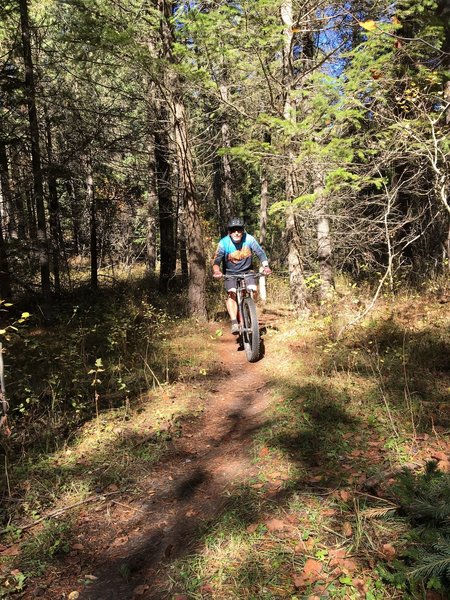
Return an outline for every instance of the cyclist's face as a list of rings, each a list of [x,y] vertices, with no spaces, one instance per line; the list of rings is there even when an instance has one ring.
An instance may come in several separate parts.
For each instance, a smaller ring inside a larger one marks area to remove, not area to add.
[[[242,239],[244,231],[243,228],[236,227],[228,230],[230,236],[234,242],[239,243]]]

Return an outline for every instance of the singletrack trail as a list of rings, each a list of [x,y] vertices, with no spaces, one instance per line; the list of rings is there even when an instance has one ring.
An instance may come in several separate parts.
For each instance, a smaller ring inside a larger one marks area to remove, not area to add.
[[[183,422],[181,435],[174,437],[170,454],[151,469],[150,473],[144,474],[140,483],[141,495],[131,498],[125,494],[116,496],[107,508],[95,513],[89,511],[84,530],[89,541],[78,556],[66,558],[64,567],[53,582],[49,582],[41,596],[49,599],[67,597],[72,590],[80,591],[79,600],[124,600],[138,598],[153,600],[171,598],[174,592],[169,590],[168,570],[172,561],[201,547],[201,528],[213,523],[225,508],[227,500],[243,479],[247,479],[256,468],[252,463],[252,437],[265,422],[265,410],[271,401],[266,385],[263,367],[265,361],[270,360],[270,350],[260,362],[250,364],[226,326],[226,333],[218,341],[219,355],[211,358],[220,361],[226,375],[215,381],[205,401],[205,409],[201,417]],[[79,585],[87,573],[91,578],[90,585]],[[211,332],[218,325],[211,324]]]

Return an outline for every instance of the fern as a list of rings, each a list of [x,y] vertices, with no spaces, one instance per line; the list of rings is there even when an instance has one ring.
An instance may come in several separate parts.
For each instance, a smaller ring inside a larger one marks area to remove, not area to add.
[[[394,515],[397,511],[397,507],[393,506],[386,507],[380,507],[367,509],[362,512],[362,516],[368,519],[377,519],[390,517]]]
[[[436,578],[443,582],[444,579],[446,582],[450,581],[450,546],[448,541],[444,541],[433,544],[432,549],[432,553],[424,553],[420,558],[420,564],[415,568],[410,571],[410,575],[413,579],[420,580],[428,580],[432,578]]]
[[[407,516],[412,522],[430,522],[441,523],[450,522],[450,476],[437,471],[435,462],[428,463],[426,472],[420,476],[416,476],[407,471],[402,472],[399,476],[397,485],[394,490],[398,499],[401,508],[401,512]]]
[[[403,472],[399,475],[395,491],[401,514],[410,521],[413,528],[410,534],[411,539],[417,544],[408,554],[414,565],[408,574],[412,582],[420,580],[430,583],[435,580],[446,589],[449,589],[450,581],[450,475],[437,471],[435,462],[429,462],[427,466],[425,473],[421,475],[416,475],[408,471]]]

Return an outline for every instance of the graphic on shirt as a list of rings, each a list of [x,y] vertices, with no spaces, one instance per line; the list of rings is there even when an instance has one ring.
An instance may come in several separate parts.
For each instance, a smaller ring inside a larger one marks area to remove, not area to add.
[[[245,246],[241,249],[238,249],[233,252],[227,254],[226,260],[235,264],[242,260],[251,256],[252,254],[251,248],[249,246]]]

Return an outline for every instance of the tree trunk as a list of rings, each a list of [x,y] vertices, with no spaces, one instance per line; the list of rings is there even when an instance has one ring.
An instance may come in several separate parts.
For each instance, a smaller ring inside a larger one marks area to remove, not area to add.
[[[443,55],[442,60],[443,61],[442,68],[447,74],[444,81],[443,97],[445,102],[448,104],[445,112],[446,125],[450,125],[450,78],[449,74],[450,66],[450,6],[448,0],[440,0],[437,9],[437,16],[441,19],[444,26],[444,38],[442,50]]]
[[[266,170],[263,165],[261,172],[261,180],[260,178],[261,186],[260,209],[260,243],[263,247],[265,245],[267,232],[267,214],[269,194],[268,191],[269,186],[268,181],[268,175]]]
[[[17,227],[18,240],[27,240],[31,237],[30,228],[30,224],[28,218],[28,203],[27,199],[28,191],[28,187],[24,183],[20,168],[17,161],[14,161],[12,156],[8,161],[8,152],[7,155],[7,171],[9,175],[9,182],[11,194],[11,200],[13,204],[12,209]]]
[[[5,229],[3,217],[4,212],[3,209],[0,218],[0,296],[2,300],[11,299],[11,286],[10,277],[7,254],[4,235],[4,229]],[[7,207],[11,204],[11,195],[10,190],[6,151],[2,140],[0,142],[0,198],[2,202],[2,207]]]
[[[160,267],[159,288],[162,293],[166,293],[170,279],[174,277],[176,270],[176,245],[175,222],[175,203],[173,197],[173,173],[171,151],[171,142],[168,130],[169,122],[169,116],[166,111],[161,109],[159,113],[159,125],[155,135],[155,155],[157,178],[158,200],[160,239]]]
[[[95,192],[93,178],[93,171],[91,158],[89,156],[86,162],[87,171],[86,174],[86,185],[87,203],[90,209],[90,258],[91,272],[90,283],[91,289],[96,290],[98,289],[98,258],[97,235],[97,224],[96,205]]]
[[[11,191],[7,156],[6,149],[4,142],[0,139],[0,181],[2,196],[2,220],[5,229],[8,233],[9,237],[16,240],[18,236],[12,201],[12,195]]]
[[[4,236],[3,231],[3,224],[0,220],[0,295],[2,300],[10,300],[12,295],[11,290],[11,284],[8,260],[5,244]]]
[[[33,244],[34,252],[37,241],[37,236],[36,213],[36,207],[33,201],[33,191],[31,187],[25,191],[25,197],[26,209],[28,225],[29,232],[29,236]]]
[[[176,94],[174,99],[175,129],[175,137],[177,149],[178,163],[181,190],[183,198],[188,251],[189,273],[189,286],[188,290],[189,312],[192,316],[202,320],[207,319],[206,300],[206,264],[201,227],[195,185],[191,151],[186,124],[185,107],[180,97]]]
[[[68,180],[65,185],[66,185],[66,189],[69,199],[71,216],[72,226],[73,246],[73,250],[75,255],[80,255],[82,246],[81,234],[80,209],[78,200],[74,185],[73,180]]]
[[[183,285],[187,284],[189,280],[189,268],[187,248],[187,242],[185,228],[185,218],[183,205],[178,208],[178,230],[179,254],[181,269]]]
[[[156,222],[157,218],[158,204],[157,174],[155,150],[155,137],[153,133],[150,135],[149,152],[148,177],[147,221],[146,252],[147,272],[154,273],[156,269],[157,247],[157,227]]]
[[[301,242],[296,220],[295,210],[293,203],[295,196],[294,165],[295,155],[291,143],[288,142],[286,147],[285,188],[286,198],[289,203],[286,216],[286,236],[288,243],[288,259],[291,295],[292,302],[297,312],[302,312],[307,308],[306,295],[306,290],[304,282],[303,265]],[[283,0],[281,7],[281,16],[284,29],[283,68],[284,102],[283,111],[284,119],[294,124],[296,120],[295,111],[295,105],[292,98],[294,76],[292,60],[293,40],[293,25],[292,0]]]
[[[52,256],[54,283],[55,293],[59,296],[61,291],[60,276],[60,255],[59,232],[59,204],[53,157],[53,143],[50,120],[46,114],[47,153],[48,163],[48,180],[49,202],[49,218]]]
[[[232,197],[232,178],[231,163],[229,154],[225,153],[221,156],[221,168],[222,179],[221,194],[221,210],[223,222],[227,222],[229,218],[234,212],[234,205]],[[227,117],[227,110],[222,109],[221,126],[221,132],[222,146],[225,151],[231,147],[230,132]],[[221,84],[219,88],[221,98],[225,103],[228,99],[228,88],[226,84]]]
[[[329,219],[327,213],[327,203],[324,195],[324,191],[321,174],[316,173],[314,184],[315,204],[317,220],[318,259],[320,274],[320,297],[321,301],[325,301],[331,298],[334,284],[333,278],[332,255],[332,249]]]
[[[35,97],[35,88],[29,24],[27,0],[19,0],[22,39],[25,70],[25,87],[29,119],[31,140],[31,150],[34,192],[34,201],[36,208],[38,253],[41,276],[41,287],[45,302],[49,303],[51,296],[50,275],[44,199],[43,177],[41,163],[41,154],[40,150],[38,118]]]
[[[261,166],[261,172],[260,181],[261,187],[260,210],[260,243],[264,246],[266,242],[267,230],[267,221],[268,217],[267,213],[269,200],[269,184],[268,169],[264,161]],[[270,133],[266,131],[264,134],[264,142],[270,144],[271,142],[271,137]]]
[[[158,4],[161,12],[161,37],[164,57],[168,62],[168,72],[164,82],[162,90],[166,98],[174,119],[175,142],[176,146],[179,184],[184,212],[188,252],[189,274],[188,299],[189,314],[201,320],[207,319],[206,302],[206,264],[198,205],[194,177],[191,148],[187,127],[184,102],[182,98],[180,76],[169,68],[177,66],[177,60],[173,53],[174,39],[172,16],[173,2],[169,0],[159,0]]]

